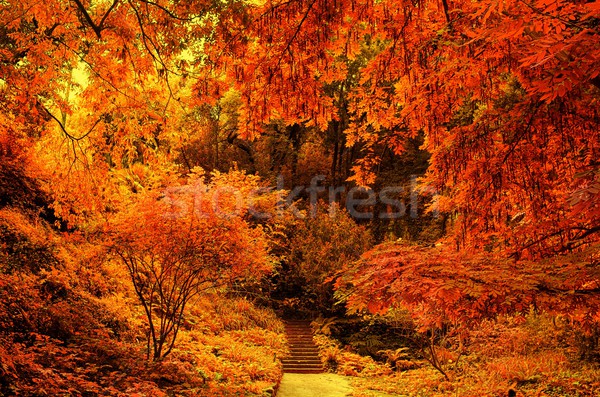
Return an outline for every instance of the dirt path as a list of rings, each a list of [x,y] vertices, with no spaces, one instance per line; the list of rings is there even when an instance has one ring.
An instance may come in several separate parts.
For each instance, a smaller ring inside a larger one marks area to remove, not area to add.
[[[349,395],[352,390],[350,383],[346,377],[333,374],[306,374],[284,373],[280,387],[276,397],[344,397]]]

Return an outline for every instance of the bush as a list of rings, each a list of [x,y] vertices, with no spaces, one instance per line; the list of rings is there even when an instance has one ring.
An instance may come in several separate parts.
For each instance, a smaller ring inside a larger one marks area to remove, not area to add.
[[[359,225],[343,210],[334,205],[328,207],[321,202],[317,210],[313,215],[308,209],[304,219],[290,218],[283,218],[279,226],[280,230],[274,234],[274,243],[277,253],[281,259],[281,265],[273,281],[272,298],[280,302],[285,315],[306,315],[313,317],[318,314],[332,315],[343,310],[343,306],[337,306],[333,289],[334,277],[346,264],[354,261],[371,246],[372,238],[370,232],[364,227]]]

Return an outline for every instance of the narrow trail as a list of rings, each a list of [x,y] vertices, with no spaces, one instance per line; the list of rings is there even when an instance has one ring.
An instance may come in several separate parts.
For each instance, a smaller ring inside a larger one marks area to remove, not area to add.
[[[340,375],[326,373],[318,374],[306,374],[284,373],[279,389],[277,393],[277,397],[344,397],[349,396],[352,390],[349,380],[345,377]]]
[[[276,397],[344,397],[349,395],[352,390],[349,381],[346,377],[334,374],[324,373],[318,350],[313,341],[313,333],[309,321],[294,320],[285,322],[286,334],[291,353],[289,357],[283,360],[284,374]]]

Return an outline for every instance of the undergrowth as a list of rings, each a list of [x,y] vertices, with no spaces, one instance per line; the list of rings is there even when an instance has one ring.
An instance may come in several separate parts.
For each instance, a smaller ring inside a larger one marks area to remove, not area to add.
[[[146,396],[150,397],[173,396],[269,396],[282,377],[281,362],[277,359],[286,353],[282,324],[271,310],[259,308],[243,297],[228,297],[225,290],[199,296],[189,304],[174,352],[161,361],[152,363],[146,360],[146,318],[133,292],[125,269],[108,261],[97,260],[97,248],[72,236],[61,236],[45,224],[14,210],[4,209],[0,211],[0,358],[0,396],[84,396]]]
[[[484,321],[471,331],[462,348],[464,352],[460,358],[449,349],[443,353],[449,357],[444,363],[444,368],[449,376],[448,380],[421,357],[406,349],[393,349],[383,350],[377,359],[357,354],[349,345],[344,346],[331,337],[321,334],[315,338],[321,349],[321,356],[325,367],[331,372],[353,376],[354,397],[412,396],[416,397],[469,396],[505,397],[509,388],[513,388],[518,396],[579,397],[600,395],[600,369],[597,363],[586,359],[591,354],[588,350],[590,336],[582,335],[567,319],[541,314],[531,313],[525,316],[503,316],[493,320]]]

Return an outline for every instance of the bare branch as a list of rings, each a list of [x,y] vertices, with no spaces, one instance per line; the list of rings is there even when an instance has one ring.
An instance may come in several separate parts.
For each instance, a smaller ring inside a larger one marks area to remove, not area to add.
[[[38,104],[42,107],[51,118],[56,121],[63,132],[66,136],[68,138],[73,141],[79,141],[85,139],[94,129],[99,123],[102,119],[102,117],[98,118],[96,121],[88,131],[82,135],[78,137],[73,135],[66,130],[66,126],[55,116],[38,100]]]
[[[295,40],[308,16],[313,7],[317,0],[313,0],[309,5],[307,9],[295,30],[293,35],[288,41],[285,47],[281,52],[280,56],[278,60],[277,64],[278,68],[280,64],[286,51],[290,51],[291,55],[291,46],[294,40]]]
[[[177,15],[173,12],[165,7],[155,2],[148,0],[138,0],[141,2],[155,7],[161,10],[166,13],[169,17],[180,21],[193,21],[193,20],[198,18],[198,16],[196,16],[188,18],[184,18]]]
[[[104,28],[104,24],[108,16],[113,10],[119,2],[121,0],[114,0],[112,4],[106,12],[102,18],[98,26],[100,30],[103,30]]]
[[[104,24],[106,20],[109,15],[114,9],[120,0],[114,0],[110,7],[105,13],[101,19],[100,23],[98,24],[95,23],[83,4],[80,0],[73,0],[82,14],[86,21],[94,31],[98,39],[101,39],[101,33],[104,28]]]

